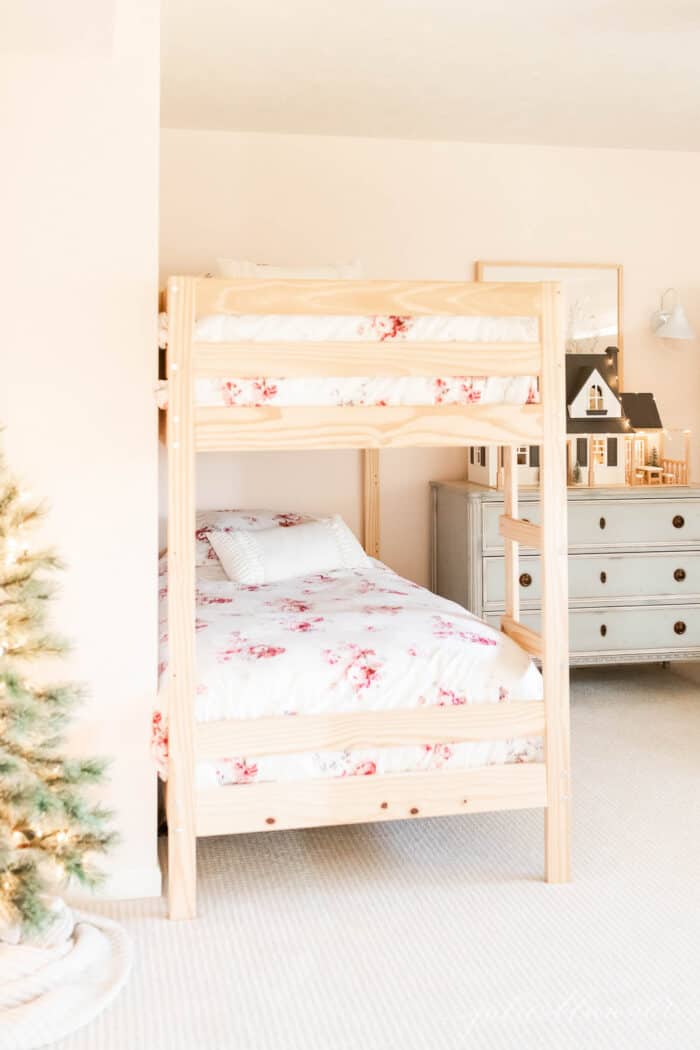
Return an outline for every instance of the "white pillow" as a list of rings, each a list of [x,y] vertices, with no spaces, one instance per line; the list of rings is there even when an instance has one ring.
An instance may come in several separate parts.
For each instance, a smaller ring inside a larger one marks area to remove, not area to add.
[[[364,275],[361,263],[357,261],[327,265],[309,266],[280,266],[243,260],[217,258],[216,275],[221,278],[252,278],[295,279],[362,279]]]
[[[293,577],[369,565],[370,560],[355,537],[340,516],[312,522],[285,529],[276,528],[255,532],[209,532],[208,538],[230,580],[243,584],[262,584],[285,580]]]
[[[249,510],[233,509],[198,511],[196,517],[196,546],[195,563],[198,567],[208,563],[217,563],[216,555],[209,541],[209,536],[212,531],[225,532],[266,530],[275,527],[286,528],[293,527],[306,522],[319,519],[321,515],[253,509]]]

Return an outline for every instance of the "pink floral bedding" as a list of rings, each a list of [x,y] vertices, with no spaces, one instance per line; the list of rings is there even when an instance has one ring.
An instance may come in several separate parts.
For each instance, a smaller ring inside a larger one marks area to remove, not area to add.
[[[232,377],[223,379],[197,379],[195,387],[196,404],[253,406],[270,405],[402,405],[463,404],[482,402],[524,404],[537,400],[536,380],[532,377],[439,377],[286,379],[273,377],[242,379]],[[365,342],[466,341],[537,341],[537,320],[525,317],[505,318],[474,317],[344,316],[256,315],[243,316],[213,315],[198,319],[195,329],[195,339],[207,342],[245,342],[289,340],[332,342],[336,340]],[[161,345],[167,344],[167,316],[161,317]],[[159,407],[167,406],[167,383],[159,391]]]
[[[526,654],[514,643],[461,608],[399,577],[378,561],[367,568],[338,571],[259,586],[239,586],[227,580],[218,562],[208,561],[198,566],[196,604],[197,654],[196,720],[201,721],[344,711],[410,708],[424,704],[455,705],[478,701],[538,700],[542,697],[541,676]],[[217,763],[199,763],[196,780],[200,786],[437,769],[462,769],[481,765],[541,760],[541,741],[537,738],[459,744],[447,741],[415,747],[248,758],[244,755],[223,755]],[[168,661],[167,614],[167,563],[161,559],[161,598],[160,676],[164,686]],[[167,713],[163,706],[154,713],[154,750],[162,776],[167,772]]]

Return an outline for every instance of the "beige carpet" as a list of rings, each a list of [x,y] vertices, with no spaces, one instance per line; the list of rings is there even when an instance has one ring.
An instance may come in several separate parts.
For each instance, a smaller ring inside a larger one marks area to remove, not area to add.
[[[533,811],[206,840],[199,850],[200,918],[191,924],[168,924],[162,902],[131,903],[101,908],[123,922],[135,941],[135,967],[129,986],[112,1007],[81,1033],[57,1045],[63,1050],[477,1050],[566,1050],[570,1048],[693,1050],[700,1045],[700,689],[666,670],[584,670],[575,674],[573,721],[575,772],[575,884],[553,888],[542,883],[542,815]]]

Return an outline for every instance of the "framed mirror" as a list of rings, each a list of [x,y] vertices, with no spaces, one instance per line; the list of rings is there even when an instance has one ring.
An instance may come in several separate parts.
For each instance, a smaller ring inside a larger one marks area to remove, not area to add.
[[[603,354],[608,347],[614,346],[619,349],[619,371],[620,389],[624,389],[623,382],[623,266],[615,264],[524,262],[501,262],[479,261],[476,265],[476,280],[492,282],[516,281],[557,281],[562,287],[564,322],[567,353]]]

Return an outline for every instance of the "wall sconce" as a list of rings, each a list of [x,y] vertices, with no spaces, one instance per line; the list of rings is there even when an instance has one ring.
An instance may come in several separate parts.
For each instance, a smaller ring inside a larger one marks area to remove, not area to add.
[[[662,338],[681,340],[692,340],[696,338],[696,334],[688,321],[677,291],[673,288],[667,288],[661,297],[660,309],[652,315],[651,326],[656,335]],[[665,305],[665,299],[670,294],[675,295],[675,303],[670,310]]]

